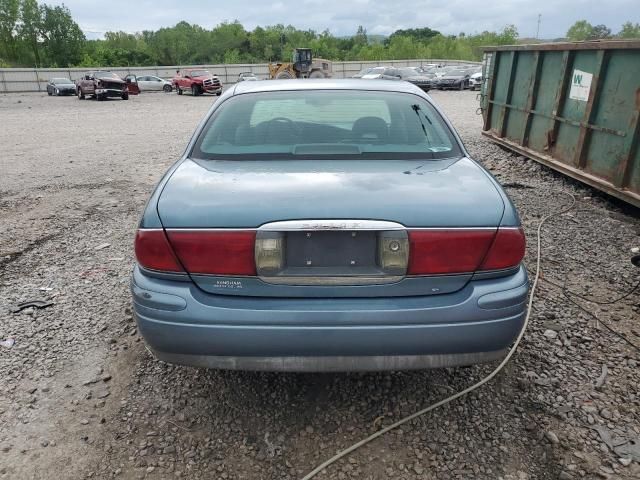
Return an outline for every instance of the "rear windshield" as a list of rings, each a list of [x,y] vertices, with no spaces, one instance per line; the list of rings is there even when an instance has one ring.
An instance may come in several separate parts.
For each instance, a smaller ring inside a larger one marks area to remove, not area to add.
[[[193,157],[203,159],[222,159],[313,158],[412,159],[447,158],[461,155],[460,149],[450,130],[432,106],[421,97],[408,93],[342,90],[338,91],[292,91],[252,93],[231,97],[215,110],[197,139],[192,153]]]

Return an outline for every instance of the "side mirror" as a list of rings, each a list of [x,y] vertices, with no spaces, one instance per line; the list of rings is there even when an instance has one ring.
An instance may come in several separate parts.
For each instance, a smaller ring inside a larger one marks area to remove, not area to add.
[[[129,77],[128,76],[125,80],[126,83],[130,84],[131,82],[131,78]]]

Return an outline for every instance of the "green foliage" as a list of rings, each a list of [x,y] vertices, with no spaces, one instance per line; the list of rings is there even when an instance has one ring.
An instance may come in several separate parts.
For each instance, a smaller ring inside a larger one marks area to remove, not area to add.
[[[625,39],[636,39],[640,38],[640,24],[638,23],[627,22],[622,25],[621,31],[617,35],[618,38]]]
[[[593,26],[585,20],[581,20],[574,23],[568,30],[566,35],[568,40],[573,41],[577,41],[594,40],[611,38],[611,30],[606,26],[601,24]]]
[[[427,27],[422,28],[408,29],[402,29],[398,30],[391,34],[387,40],[387,44],[391,43],[395,37],[408,37],[416,41],[421,42],[427,41],[432,38],[441,35],[441,33],[435,30],[433,30]]]
[[[300,30],[290,25],[279,24],[247,30],[237,21],[221,23],[209,30],[183,21],[173,26],[133,34],[121,31],[107,32],[102,40],[87,40],[67,7],[38,4],[37,0],[0,0],[0,63],[15,66],[66,66],[100,67],[166,65],[189,65],[227,63],[250,63],[276,61],[290,61],[295,47],[310,47],[316,57],[334,60],[364,60],[375,61],[395,59],[430,58],[480,60],[482,46],[512,44],[517,42],[518,34],[512,25],[499,32],[484,32],[472,35],[445,36],[427,27],[395,31],[389,38],[369,35],[363,26],[359,26],[352,37],[336,37],[327,30],[319,33],[312,30]]]
[[[319,33],[312,30],[299,30],[292,26],[280,24],[247,30],[238,21],[221,23],[210,30],[183,21],[174,26],[133,34],[120,31],[107,32],[102,40],[87,40],[66,6],[39,5],[36,0],[0,0],[0,62],[14,66],[72,66],[97,67],[164,65],[190,65],[224,63],[247,63],[291,60],[294,49],[298,47],[310,47],[316,57],[334,60],[366,60],[375,61],[392,59],[441,58],[479,60],[481,56],[480,46],[517,43],[517,31],[512,27],[507,27],[501,32],[485,32],[475,35],[444,36],[428,27],[395,31],[390,37],[370,36],[363,26],[359,26],[352,37],[336,37],[327,30]]]
[[[46,59],[46,63],[63,67],[74,65],[81,59],[85,41],[85,36],[79,27],[73,20],[67,7],[63,6],[51,7],[45,4],[41,11],[42,13],[40,36],[43,49]]]
[[[517,44],[518,32],[513,25],[506,26],[501,32],[483,32],[471,35],[463,33],[448,36],[427,27],[398,30],[386,38],[379,35],[369,35],[363,26],[358,26],[354,35],[349,37],[336,37],[327,30],[319,33],[312,30],[299,30],[292,26],[280,24],[247,30],[238,21],[222,23],[208,30],[200,26],[182,21],[174,26],[132,34],[120,31],[107,32],[103,40],[87,40],[67,7],[38,4],[37,0],[0,0],[0,66],[72,66],[95,67],[214,64],[219,63],[250,63],[276,61],[290,61],[295,47],[310,47],[316,57],[337,61],[346,60],[374,61],[417,58],[481,60],[483,46]],[[574,23],[567,32],[567,38],[572,41],[612,38],[612,31],[605,25],[592,25],[584,19]],[[640,23],[625,22],[615,38],[640,38]]]
[[[19,17],[19,0],[0,0],[0,58],[4,59],[3,62],[6,62],[17,57],[17,35],[16,28]]]
[[[603,24],[593,26],[589,39],[590,40],[606,39],[611,38],[611,30]]]
[[[572,25],[567,32],[566,36],[568,40],[573,41],[583,41],[588,39],[591,34],[593,27],[590,23],[585,20],[579,20]]]
[[[43,26],[43,13],[42,9],[38,4],[36,0],[22,0],[20,6],[20,22],[17,26],[18,33],[21,39],[29,49],[31,54],[31,63],[41,67],[42,64],[40,54],[39,36]]]
[[[0,0],[0,58],[3,64],[14,66],[54,66],[65,67],[77,64],[82,58],[85,45],[85,36],[77,24],[72,18],[69,9],[63,5],[54,7],[46,5],[41,5],[35,0]]]

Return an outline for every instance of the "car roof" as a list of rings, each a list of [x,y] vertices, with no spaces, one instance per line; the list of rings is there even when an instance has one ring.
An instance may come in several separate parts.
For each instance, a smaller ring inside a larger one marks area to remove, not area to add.
[[[349,78],[347,79],[297,79],[271,80],[263,82],[241,82],[236,85],[232,95],[250,93],[280,91],[336,90],[373,91],[384,91],[408,93],[424,93],[419,88],[407,82],[401,82],[390,80],[377,80],[374,82],[370,80],[356,79]]]

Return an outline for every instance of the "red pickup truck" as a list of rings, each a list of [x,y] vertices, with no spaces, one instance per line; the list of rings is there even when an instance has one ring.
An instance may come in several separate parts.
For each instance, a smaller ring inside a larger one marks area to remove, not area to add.
[[[219,96],[222,92],[222,85],[218,77],[203,69],[189,69],[181,72],[177,70],[176,75],[171,81],[177,93],[180,95],[186,90],[190,92],[195,96],[205,93],[215,94]]]
[[[79,99],[84,100],[86,96],[93,96],[98,100],[104,100],[109,97],[119,97],[127,101],[130,95],[136,95],[140,92],[134,75],[128,75],[124,80],[114,73],[106,71],[94,71],[85,73],[82,78],[76,81],[76,92]]]

